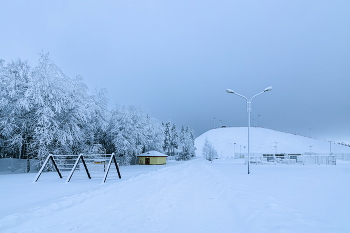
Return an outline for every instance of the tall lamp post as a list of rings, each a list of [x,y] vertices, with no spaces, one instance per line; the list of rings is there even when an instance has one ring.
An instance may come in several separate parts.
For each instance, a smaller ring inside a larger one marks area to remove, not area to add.
[[[272,87],[267,87],[261,92],[260,92],[249,99],[246,97],[238,93],[237,93],[230,89],[227,89],[226,92],[230,94],[235,94],[245,99],[246,99],[247,104],[248,122],[248,174],[250,174],[249,166],[250,162],[250,123],[251,107],[251,103],[253,98],[265,92],[271,91],[272,89]]]
[[[235,158],[235,147],[236,143],[234,143],[234,154],[233,158]]]

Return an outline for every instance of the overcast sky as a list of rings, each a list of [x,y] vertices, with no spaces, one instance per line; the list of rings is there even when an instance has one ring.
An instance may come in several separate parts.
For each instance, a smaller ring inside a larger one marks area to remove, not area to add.
[[[0,38],[0,58],[8,62],[18,59],[27,60],[31,66],[36,66],[41,51],[50,53],[50,57],[68,76],[82,75],[90,90],[107,88],[110,108],[117,104],[127,104],[142,105],[155,119],[188,125],[196,131],[197,136],[211,128],[215,125],[247,126],[246,102],[243,98],[224,92],[229,88],[249,98],[269,86],[273,86],[273,91],[265,93],[252,100],[252,125],[324,139],[350,143],[350,1],[346,0],[263,0],[177,0],[169,1],[163,0],[61,1],[13,1],[1,1],[0,14],[1,29]]]

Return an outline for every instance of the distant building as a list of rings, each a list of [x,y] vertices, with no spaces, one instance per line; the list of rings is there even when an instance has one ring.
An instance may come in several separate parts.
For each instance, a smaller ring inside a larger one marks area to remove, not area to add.
[[[143,165],[161,165],[166,164],[166,161],[168,156],[162,153],[155,151],[148,151],[150,152],[146,152],[137,156],[138,158],[138,164]]]

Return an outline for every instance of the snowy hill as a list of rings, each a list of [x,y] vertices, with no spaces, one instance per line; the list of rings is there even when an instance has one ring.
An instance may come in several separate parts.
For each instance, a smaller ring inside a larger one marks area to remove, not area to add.
[[[302,154],[306,152],[325,154],[330,153],[330,143],[328,142],[293,134],[281,132],[264,128],[252,127],[250,129],[250,149],[251,153],[275,153],[275,149],[277,149],[277,153],[295,153]],[[216,150],[219,156],[232,156],[234,152],[239,153],[247,153],[247,127],[231,127],[229,128],[219,128],[210,130],[197,137],[195,141],[196,151],[196,155],[201,158],[202,154],[202,149],[206,138],[210,141]],[[350,153],[350,147],[332,143],[331,146],[332,153]],[[275,148],[276,144],[278,148]]]

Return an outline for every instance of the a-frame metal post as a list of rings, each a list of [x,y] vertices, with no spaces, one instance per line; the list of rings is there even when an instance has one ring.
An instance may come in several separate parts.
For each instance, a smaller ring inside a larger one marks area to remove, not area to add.
[[[61,179],[62,177],[61,173],[52,155],[50,156],[49,156],[51,161],[52,161],[53,164]]]
[[[49,160],[51,160],[51,161],[53,164],[60,178],[62,178],[61,172],[60,171],[54,159],[52,154],[49,154],[45,161],[44,162],[41,168],[37,174],[37,175],[32,183],[37,182],[37,181],[42,173]]]
[[[113,152],[111,156],[111,157],[107,166],[106,170],[102,183],[105,183],[106,180],[109,172],[112,161],[112,159],[115,164],[119,179],[121,179],[121,175],[119,170],[119,166],[116,160],[115,154]]]
[[[89,179],[91,179],[90,173],[89,172],[87,166],[83,157],[83,154],[80,154],[77,159],[68,177],[67,178],[66,182],[67,184],[70,180],[78,164],[80,159],[81,159],[84,166],[84,167]]]

